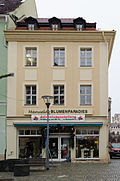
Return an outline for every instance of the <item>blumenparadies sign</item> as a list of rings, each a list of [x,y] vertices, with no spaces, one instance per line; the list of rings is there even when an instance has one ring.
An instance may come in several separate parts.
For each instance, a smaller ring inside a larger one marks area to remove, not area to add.
[[[81,110],[77,109],[79,110],[72,109],[74,110],[69,109],[67,110],[50,110],[49,112],[52,114],[57,114],[55,113],[60,114],[65,114],[63,113],[70,114],[87,114],[88,112],[88,110]],[[31,114],[43,114],[48,112],[45,110],[28,110],[28,113]]]
[[[49,115],[49,121],[52,122],[57,121],[57,122],[61,121],[59,122],[63,122],[70,121],[68,122],[72,121],[76,121],[77,122],[86,120],[85,119],[85,115]],[[32,122],[42,122],[47,121],[47,115],[32,115],[31,118],[32,118]]]

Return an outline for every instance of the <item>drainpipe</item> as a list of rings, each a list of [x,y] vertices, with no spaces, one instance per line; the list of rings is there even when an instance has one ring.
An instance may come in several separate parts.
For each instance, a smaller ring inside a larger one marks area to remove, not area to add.
[[[8,19],[8,15],[5,15],[5,30],[7,30],[7,25]],[[8,48],[8,44],[7,46],[6,42],[4,38],[4,45],[7,49]]]

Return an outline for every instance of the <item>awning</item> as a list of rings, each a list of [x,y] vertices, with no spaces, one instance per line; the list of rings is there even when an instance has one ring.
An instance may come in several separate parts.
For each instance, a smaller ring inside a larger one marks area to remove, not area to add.
[[[49,126],[57,127],[59,124],[62,128],[62,126],[74,126],[87,127],[96,126],[100,127],[104,125],[103,124],[102,122],[81,122],[77,123],[49,123]],[[14,122],[14,127],[36,127],[47,126],[47,123],[20,123],[16,122],[15,124]]]

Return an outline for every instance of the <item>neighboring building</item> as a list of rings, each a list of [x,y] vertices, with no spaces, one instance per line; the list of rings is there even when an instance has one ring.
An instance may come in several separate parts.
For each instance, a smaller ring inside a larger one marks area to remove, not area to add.
[[[115,116],[112,117],[112,123],[120,123],[120,114],[117,113],[113,115]]]
[[[110,126],[110,133],[113,133],[115,135],[120,135],[120,123],[111,123]]]
[[[16,25],[14,24],[16,23],[11,20],[18,17],[18,19],[15,20],[18,21],[21,16],[27,17],[31,15],[37,18],[37,14],[34,0],[26,0],[23,4],[21,0],[0,0],[0,77],[1,75],[5,75],[8,73],[7,66],[7,44],[4,37],[4,33],[3,31],[9,28],[14,29],[15,29]],[[7,78],[2,79],[0,78],[0,101],[0,159],[2,159],[5,157],[6,149],[6,115],[7,103],[7,99],[11,99],[9,98],[8,98],[6,93],[7,91]],[[28,9],[26,9],[26,7],[29,8],[29,12],[28,14]],[[8,15],[11,14],[10,16]],[[10,76],[9,78],[11,79]],[[30,4],[31,2],[31,6]],[[31,8],[31,12],[30,10]],[[12,19],[11,18],[12,16]]]
[[[108,115],[109,123],[111,123],[111,108],[112,100],[109,96],[108,101]]]
[[[7,158],[19,158],[44,156],[46,134],[45,130],[47,122],[46,119],[46,107],[41,97],[44,95],[51,95],[55,97],[50,107],[50,117],[49,121],[50,127],[50,135],[49,144],[52,160],[61,161],[65,160],[67,157],[71,157],[71,161],[82,160],[98,160],[102,162],[109,162],[108,145],[109,122],[108,117],[108,67],[115,37],[115,31],[96,31],[96,23],[87,23],[83,18],[71,19],[59,19],[55,17],[49,19],[45,18],[35,19],[30,17],[17,23],[16,30],[9,30],[5,32],[6,41],[8,41],[8,72],[15,72],[15,77],[11,79],[8,79],[8,92],[7,96],[9,97],[7,107]]]

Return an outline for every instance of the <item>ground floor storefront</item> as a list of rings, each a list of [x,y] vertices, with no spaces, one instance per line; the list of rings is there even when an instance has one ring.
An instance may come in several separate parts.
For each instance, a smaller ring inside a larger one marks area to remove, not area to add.
[[[108,162],[109,159],[107,146],[108,142],[108,127],[101,121],[97,122],[93,121],[84,121],[86,122],[80,121],[82,122],[72,122],[68,123],[64,122],[56,124],[55,122],[49,122],[49,159],[53,161],[70,161],[97,160],[105,162]],[[7,159],[14,158],[30,158],[45,157],[46,155],[45,147],[46,139],[46,128],[47,124],[39,123],[40,122],[34,123],[29,121],[23,120],[21,122],[17,120],[9,120],[7,126]]]

